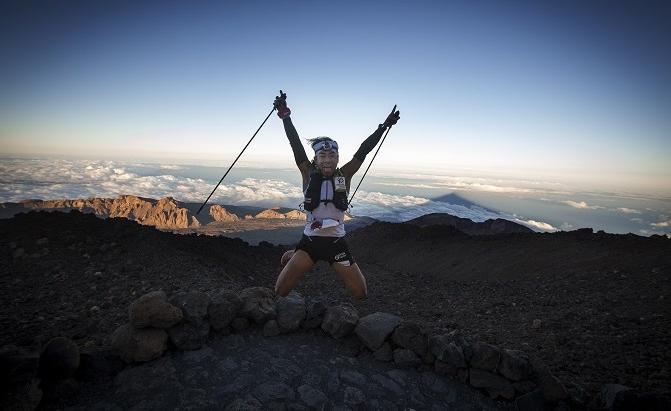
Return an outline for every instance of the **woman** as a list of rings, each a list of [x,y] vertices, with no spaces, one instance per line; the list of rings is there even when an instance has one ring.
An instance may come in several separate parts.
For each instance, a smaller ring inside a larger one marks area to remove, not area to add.
[[[337,167],[339,159],[337,142],[327,137],[320,137],[309,140],[315,153],[313,160],[309,161],[290,116],[291,112],[286,103],[286,94],[280,91],[280,96],[276,97],[274,104],[278,111],[278,116],[283,120],[285,131],[291,145],[296,163],[301,173],[304,196],[304,206],[307,216],[303,236],[291,255],[287,252],[282,260],[288,259],[276,282],[275,291],[278,295],[285,296],[292,290],[317,261],[322,260],[329,263],[354,297],[361,299],[367,295],[366,280],[351,254],[345,240],[344,216],[348,206],[348,197],[352,176],[359,170],[366,156],[377,144],[385,130],[395,124],[399,118],[400,111],[392,112],[383,123],[379,125],[376,131],[365,140],[349,162],[339,168]]]

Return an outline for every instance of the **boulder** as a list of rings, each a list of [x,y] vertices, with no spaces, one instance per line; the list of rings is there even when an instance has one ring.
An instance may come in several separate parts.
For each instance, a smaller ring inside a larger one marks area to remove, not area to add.
[[[418,356],[423,357],[428,353],[428,339],[425,333],[423,333],[419,325],[413,322],[405,321],[396,327],[392,335],[392,339],[396,345],[405,348],[410,349],[415,352]]]
[[[180,322],[183,317],[182,311],[177,307],[169,303],[166,295],[164,291],[154,291],[140,297],[129,305],[129,319],[131,324],[137,328],[168,328]]]
[[[398,348],[393,351],[393,356],[395,364],[400,368],[411,368],[416,366],[422,363],[421,359],[411,350],[402,348]]]
[[[470,385],[476,388],[482,388],[486,390],[490,397],[494,399],[500,396],[511,401],[515,396],[515,389],[509,381],[502,377],[480,369],[474,368],[470,370]]]
[[[501,351],[498,347],[482,342],[476,342],[472,347],[473,354],[470,363],[471,367],[489,371],[495,371],[500,361]]]
[[[160,357],[167,348],[167,344],[168,336],[165,330],[161,329],[151,328],[137,329],[130,324],[124,324],[116,329],[111,338],[112,347],[126,363],[149,361]]]
[[[498,372],[507,379],[514,381],[520,381],[530,377],[530,365],[527,356],[521,351],[504,349],[501,353],[501,358],[498,367]]]
[[[323,301],[319,300],[309,300],[306,305],[305,309],[306,311],[305,318],[309,319],[319,317],[323,317],[326,310],[326,306]]]
[[[308,300],[306,304],[306,318],[302,325],[303,328],[308,329],[316,328],[320,326],[322,322],[326,309],[326,305],[320,300]]]
[[[242,304],[239,315],[243,316],[252,320],[258,324],[262,324],[271,319],[276,319],[276,309],[275,298],[276,296],[273,290],[265,287],[251,287],[241,290],[240,295],[243,303]]]
[[[391,346],[388,342],[384,342],[381,347],[374,351],[373,354],[374,358],[378,360],[379,361],[388,362],[392,360],[393,358],[393,352]]]
[[[359,338],[367,347],[373,351],[378,349],[383,344],[385,340],[403,320],[399,317],[392,314],[380,312],[375,312],[359,319],[354,331]]]
[[[208,311],[208,307],[210,304],[210,298],[204,293],[196,291],[190,291],[188,292],[181,292],[176,295],[169,301],[174,305],[182,310],[184,319],[189,321],[198,320],[203,320],[207,315]]]
[[[278,297],[276,303],[276,318],[278,326],[282,332],[287,332],[296,330],[300,328],[301,323],[306,317],[305,299],[298,293],[292,290],[286,297]]]
[[[462,347],[456,344],[451,335],[439,335],[429,337],[429,348],[431,353],[435,356],[436,360],[439,360],[456,368],[463,368],[467,367],[466,359],[465,358]]]
[[[355,328],[359,318],[357,310],[352,306],[348,304],[344,304],[342,305],[328,307],[321,325],[322,330],[323,330],[335,338],[343,338],[352,332]]]
[[[80,355],[78,345],[68,338],[64,337],[55,337],[48,342],[44,347],[41,353],[39,361],[39,374],[43,377],[50,379],[66,379],[74,375],[80,364]]]
[[[242,300],[238,294],[229,291],[223,290],[212,297],[210,305],[208,307],[208,316],[210,324],[213,329],[218,331],[226,329],[237,315],[242,306]]]
[[[202,348],[210,332],[210,324],[207,318],[208,310],[211,300],[206,294],[196,291],[178,293],[169,301],[182,310],[184,317],[180,323],[168,329],[168,333],[170,340],[178,349],[185,350],[194,350]]]

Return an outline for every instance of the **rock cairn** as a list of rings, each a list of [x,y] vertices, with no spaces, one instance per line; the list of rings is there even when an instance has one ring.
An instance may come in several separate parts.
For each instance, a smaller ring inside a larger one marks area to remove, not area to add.
[[[377,312],[361,317],[353,306],[347,303],[327,307],[322,301],[305,299],[294,291],[285,297],[277,296],[273,290],[263,287],[251,287],[236,293],[224,290],[210,296],[200,292],[183,292],[168,298],[164,291],[154,291],[140,297],[128,307],[129,321],[115,330],[111,337],[111,347],[80,352],[76,344],[67,338],[57,337],[48,342],[40,353],[31,353],[12,346],[0,348],[0,362],[5,372],[3,409],[35,409],[43,399],[63,397],[76,392],[80,380],[91,380],[115,375],[128,364],[146,362],[160,358],[167,349],[200,350],[212,334],[227,335],[254,326],[262,327],[263,335],[268,338],[302,329],[320,328],[327,334],[348,344],[354,343],[358,352],[368,350],[378,361],[393,362],[399,368],[430,367],[436,374],[448,377],[481,390],[494,399],[514,402],[519,411],[569,407],[572,402],[565,387],[539,360],[519,351],[509,350],[471,339],[456,330],[438,335],[430,335],[417,324],[388,313]]]
[[[295,291],[284,297],[277,296],[273,290],[263,287],[250,287],[238,293],[223,290],[212,297],[200,292],[181,293],[169,299],[161,290],[144,295],[130,305],[129,312],[129,323],[119,327],[112,336],[112,347],[126,363],[149,361],[160,357],[168,347],[183,350],[196,350],[203,347],[211,333],[226,335],[254,326],[262,327],[264,336],[270,337],[303,329],[320,328],[333,338],[345,341],[347,336],[356,335],[361,350],[369,350],[378,361],[395,362],[397,367],[406,368],[431,365],[436,374],[449,377],[482,390],[494,399],[515,401],[520,410],[535,409],[567,400],[569,395],[562,383],[539,360],[530,358],[523,352],[503,349],[483,342],[474,341],[456,331],[438,335],[429,335],[418,325],[391,314],[379,312],[361,317],[353,306],[346,303],[328,307],[321,301],[307,301]]]

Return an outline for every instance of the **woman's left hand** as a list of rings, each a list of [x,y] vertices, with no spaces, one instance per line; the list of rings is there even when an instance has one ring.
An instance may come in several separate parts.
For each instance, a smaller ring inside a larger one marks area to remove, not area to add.
[[[400,111],[390,113],[384,123],[384,126],[389,127],[396,124],[397,122],[400,118]]]

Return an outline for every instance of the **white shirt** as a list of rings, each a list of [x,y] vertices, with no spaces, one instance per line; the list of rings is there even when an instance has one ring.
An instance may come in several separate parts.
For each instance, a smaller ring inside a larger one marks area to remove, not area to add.
[[[321,202],[312,212],[306,211],[307,216],[306,223],[304,230],[304,235],[310,236],[344,237],[346,233],[344,223],[345,212],[337,208],[332,201],[325,203]],[[320,200],[333,200],[334,193],[331,179],[325,179],[322,183],[320,196]],[[312,222],[316,220],[322,221],[325,219],[331,219],[340,222],[337,226],[313,230],[311,227]]]

